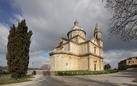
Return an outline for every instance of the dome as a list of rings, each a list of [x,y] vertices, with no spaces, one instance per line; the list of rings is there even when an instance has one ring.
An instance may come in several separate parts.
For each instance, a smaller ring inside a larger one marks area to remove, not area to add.
[[[74,23],[74,25],[68,33],[68,35],[67,33],[68,38],[73,38],[75,36],[79,35],[84,38],[85,38],[86,33],[83,28],[79,26],[79,22],[76,20]]]
[[[79,26],[79,22],[76,20],[74,23],[74,27],[73,25],[72,30],[77,29],[85,30],[83,28]]]

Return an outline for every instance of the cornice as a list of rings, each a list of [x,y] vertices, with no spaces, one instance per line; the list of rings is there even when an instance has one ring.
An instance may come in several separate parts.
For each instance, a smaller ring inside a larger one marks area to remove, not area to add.
[[[103,60],[103,57],[97,55],[90,52],[85,54],[82,54],[78,55],[68,51],[63,52],[65,51],[53,51],[48,54],[51,56],[57,54],[64,54],[71,55],[79,57],[82,57],[91,55],[95,56],[99,58],[102,58]]]

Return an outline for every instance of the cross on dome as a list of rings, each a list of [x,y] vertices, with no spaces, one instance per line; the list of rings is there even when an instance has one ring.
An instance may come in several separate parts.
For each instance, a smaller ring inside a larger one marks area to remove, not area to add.
[[[76,20],[74,23],[75,26],[78,26],[79,22]]]

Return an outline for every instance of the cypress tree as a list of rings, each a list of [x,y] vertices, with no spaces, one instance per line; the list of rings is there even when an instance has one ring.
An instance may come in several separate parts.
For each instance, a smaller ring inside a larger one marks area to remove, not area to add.
[[[23,20],[20,22],[19,22],[17,27],[15,27],[14,23],[9,32],[8,40],[7,49],[8,52],[7,53],[6,59],[7,58],[8,69],[11,74],[11,77],[16,78],[20,78],[26,75],[28,69],[29,59],[29,51],[30,43],[31,43],[30,39],[32,35],[32,31],[30,30],[28,33],[28,27],[26,25],[25,19]]]

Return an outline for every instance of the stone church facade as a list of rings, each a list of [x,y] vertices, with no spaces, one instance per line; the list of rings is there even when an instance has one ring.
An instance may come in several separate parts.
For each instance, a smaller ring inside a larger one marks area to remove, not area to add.
[[[103,48],[102,33],[98,24],[96,24],[94,32],[94,37],[92,39],[88,40],[86,40],[86,33],[82,27],[80,27],[78,21],[76,21],[75,20],[74,25],[71,30],[67,33],[68,38],[61,38],[54,49],[48,54],[52,57],[50,57],[50,62],[51,66],[50,70],[53,71],[58,71],[75,70],[84,70],[99,71],[104,69],[103,52]]]

